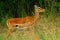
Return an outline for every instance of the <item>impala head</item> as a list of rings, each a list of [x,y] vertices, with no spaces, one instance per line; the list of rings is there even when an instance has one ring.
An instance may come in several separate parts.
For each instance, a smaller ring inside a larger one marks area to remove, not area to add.
[[[36,5],[34,5],[35,9],[35,12],[39,12],[37,13],[41,12],[45,12],[45,9],[41,8]]]

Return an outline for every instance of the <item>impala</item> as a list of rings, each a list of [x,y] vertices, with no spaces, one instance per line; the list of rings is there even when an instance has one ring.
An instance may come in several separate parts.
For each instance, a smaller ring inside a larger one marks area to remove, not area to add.
[[[7,20],[7,25],[9,29],[7,30],[6,37],[8,37],[12,31],[14,31],[15,28],[17,28],[17,30],[20,29],[24,29],[29,28],[30,31],[32,35],[33,39],[34,40],[38,40],[31,26],[34,25],[32,24],[36,22],[35,21],[39,18],[39,14],[40,12],[44,12],[46,10],[42,8],[41,8],[36,5],[34,5],[35,11],[35,15],[33,16],[27,16],[23,18],[12,18]]]

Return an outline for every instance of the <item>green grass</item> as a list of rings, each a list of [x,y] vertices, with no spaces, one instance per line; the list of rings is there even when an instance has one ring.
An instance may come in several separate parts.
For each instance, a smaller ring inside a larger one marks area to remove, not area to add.
[[[58,17],[55,18],[54,15],[51,19],[51,16],[47,18],[45,17],[40,17],[33,26],[32,26],[34,31],[37,35],[37,37],[41,40],[60,40],[60,18]],[[11,34],[8,39],[9,40],[32,40],[32,37],[29,31],[30,30],[26,30],[25,34],[23,31],[18,31],[18,33],[15,32],[11,33]],[[3,27],[5,28],[0,28],[0,40],[6,40],[5,36],[7,29],[8,28]],[[25,35],[25,36],[24,37],[24,35]]]

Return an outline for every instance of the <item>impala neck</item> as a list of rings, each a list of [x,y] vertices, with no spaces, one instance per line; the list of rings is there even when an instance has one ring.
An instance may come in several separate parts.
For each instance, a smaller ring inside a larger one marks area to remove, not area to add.
[[[39,13],[36,9],[35,11],[34,20],[36,21],[39,17]]]
[[[35,17],[39,17],[39,12],[37,11],[35,11]]]

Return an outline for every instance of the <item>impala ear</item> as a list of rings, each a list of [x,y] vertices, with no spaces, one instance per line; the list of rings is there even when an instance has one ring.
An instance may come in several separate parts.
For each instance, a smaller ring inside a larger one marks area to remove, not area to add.
[[[35,5],[33,6],[36,8],[39,6]]]
[[[34,5],[34,7],[39,9],[41,8],[36,5]]]

